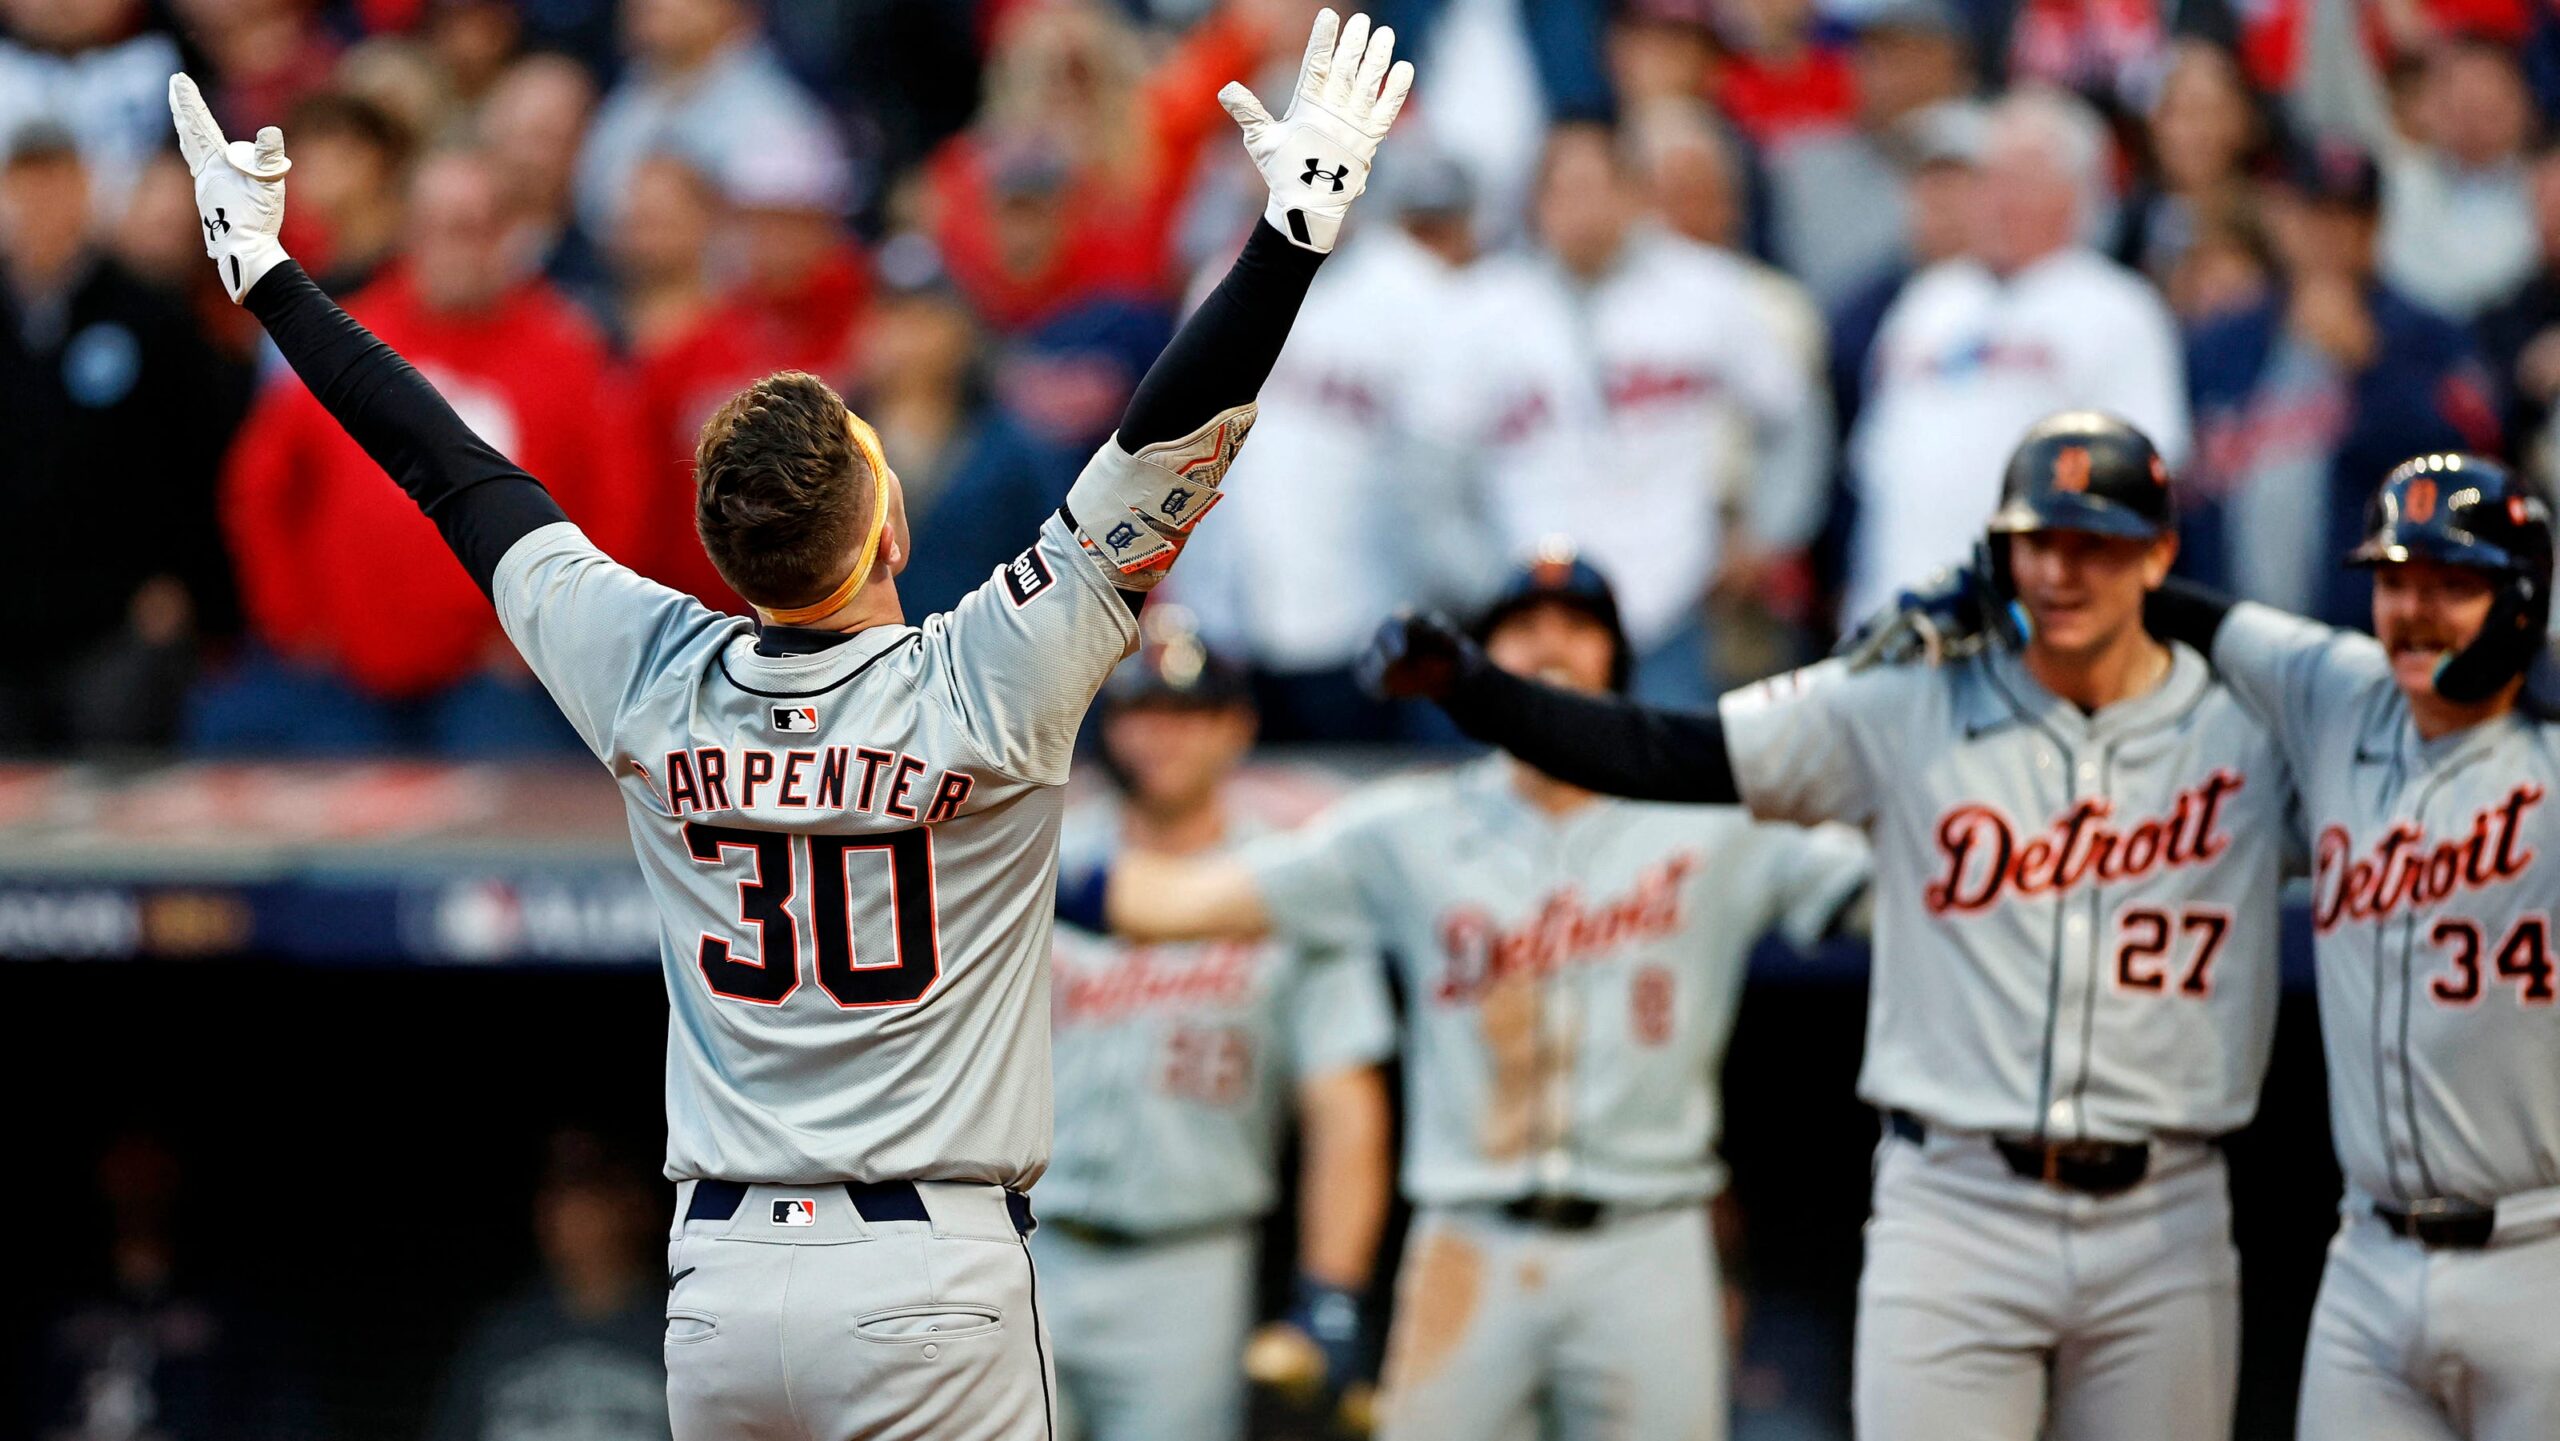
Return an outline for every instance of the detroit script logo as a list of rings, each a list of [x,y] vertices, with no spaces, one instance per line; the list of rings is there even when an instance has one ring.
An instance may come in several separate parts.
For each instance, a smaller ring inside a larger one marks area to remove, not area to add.
[[[2218,828],[2224,802],[2246,785],[2244,776],[2221,768],[2202,781],[2179,791],[2165,812],[2120,825],[2112,799],[2092,796],[2072,803],[2042,830],[2022,838],[2019,826],[1995,806],[1977,802],[1954,807],[1939,818],[1934,835],[1942,870],[1924,892],[1924,903],[1931,914],[1978,912],[2009,898],[2063,893],[2085,882],[2112,884],[2214,860],[2228,849],[2229,836]]]

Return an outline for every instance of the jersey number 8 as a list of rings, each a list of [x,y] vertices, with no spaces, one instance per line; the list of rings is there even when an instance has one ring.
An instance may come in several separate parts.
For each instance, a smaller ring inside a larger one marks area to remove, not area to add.
[[[939,943],[931,831],[927,826],[879,834],[806,837],[811,914],[819,984],[841,1009],[862,1009],[911,1004],[923,998],[939,977]],[[755,956],[741,959],[728,939],[703,935],[696,964],[715,995],[758,1004],[778,1005],[798,989],[801,977],[800,924],[790,905],[795,894],[794,837],[787,833],[688,823],[684,828],[688,852],[697,864],[722,864],[730,850],[748,851],[753,873],[738,886],[740,920],[758,931]],[[863,964],[857,956],[853,935],[853,856],[868,851],[884,855],[893,942],[891,957],[887,962]]]

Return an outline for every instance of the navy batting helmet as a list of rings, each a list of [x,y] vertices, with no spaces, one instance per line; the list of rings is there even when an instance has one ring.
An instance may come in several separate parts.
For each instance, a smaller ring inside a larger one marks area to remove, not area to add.
[[[1633,658],[1612,586],[1599,570],[1580,557],[1572,542],[1559,537],[1542,541],[1533,554],[1514,570],[1474,624],[1471,635],[1481,645],[1504,621],[1533,605],[1543,603],[1562,604],[1585,613],[1609,631],[1616,647],[1609,681],[1613,690],[1624,692],[1632,669]]]
[[[2000,506],[1987,525],[1992,534],[2009,534],[2045,530],[2068,530],[2146,539],[2164,534],[2174,523],[2168,469],[2150,439],[2128,422],[2098,411],[2066,411],[2048,417],[2030,429],[2012,454],[2005,471]]]
[[[2025,636],[2027,625],[2015,604],[2016,590],[2007,547],[1997,537],[2050,529],[2150,540],[2168,532],[2175,523],[2167,468],[2150,439],[2132,424],[2104,412],[2061,411],[2033,425],[2013,452],[2004,473],[2000,505],[1986,525],[1991,542],[1981,548],[1977,564],[1986,572],[1996,617],[1991,629],[2012,645]]]
[[[1177,605],[1151,604],[1142,616],[1140,648],[1109,675],[1100,696],[1106,710],[1142,704],[1211,708],[1249,703],[1250,693],[1243,667],[1209,650],[1199,636],[1196,620],[1190,612]]]
[[[2550,619],[2554,545],[2552,506],[2540,491],[2496,461],[2468,453],[2434,453],[2404,461],[2387,476],[2368,505],[2364,539],[2346,556],[2349,565],[2370,568],[2418,559],[2483,570],[2495,577],[2496,600],[2477,638],[2441,663],[2434,678],[2435,690],[2447,700],[2469,704],[2486,698],[2523,673],[2542,646]]]

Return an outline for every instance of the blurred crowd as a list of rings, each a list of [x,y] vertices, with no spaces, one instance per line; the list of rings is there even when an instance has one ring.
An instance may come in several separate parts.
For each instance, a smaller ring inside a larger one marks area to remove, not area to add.
[[[2116,410],[2152,433],[2183,481],[2184,568],[2250,596],[2357,624],[2362,576],[2331,565],[2375,477],[2409,452],[2457,445],[2552,469],[2547,433],[2560,385],[2560,157],[2542,133],[2560,94],[2560,10],[2534,0],[1396,0],[1375,7],[1421,68],[1413,108],[1284,353],[1223,509],[1172,584],[1214,644],[1248,662],[1271,741],[1390,741],[1412,723],[1360,696],[1347,667],[1376,620],[1401,603],[1467,610],[1528,546],[1565,534],[1618,583],[1645,697],[1689,702],[1819,651],[1842,624],[1965,550],[1990,506],[2001,458],[2030,420],[2071,404]],[[19,539],[0,578],[0,753],[178,747],[195,754],[534,753],[575,748],[458,566],[219,293],[167,131],[165,78],[189,68],[235,135],[279,123],[294,156],[286,247],[621,559],[714,605],[739,610],[693,541],[690,458],[695,428],[740,383],[784,366],[828,376],[879,429],[915,510],[918,560],[900,583],[912,618],[946,608],[1016,549],[1102,437],[1184,304],[1241,244],[1262,192],[1213,95],[1231,77],[1284,94],[1311,0],[0,0],[0,527]]]

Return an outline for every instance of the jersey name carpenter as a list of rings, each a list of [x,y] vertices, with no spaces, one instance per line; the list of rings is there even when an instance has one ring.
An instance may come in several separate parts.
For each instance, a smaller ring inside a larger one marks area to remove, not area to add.
[[[859,746],[833,745],[776,752],[764,748],[704,746],[666,752],[665,769],[668,806],[674,815],[713,813],[768,805],[780,808],[874,814],[905,821],[940,822],[958,814],[976,784],[966,772],[934,769],[929,763],[900,751]]]

